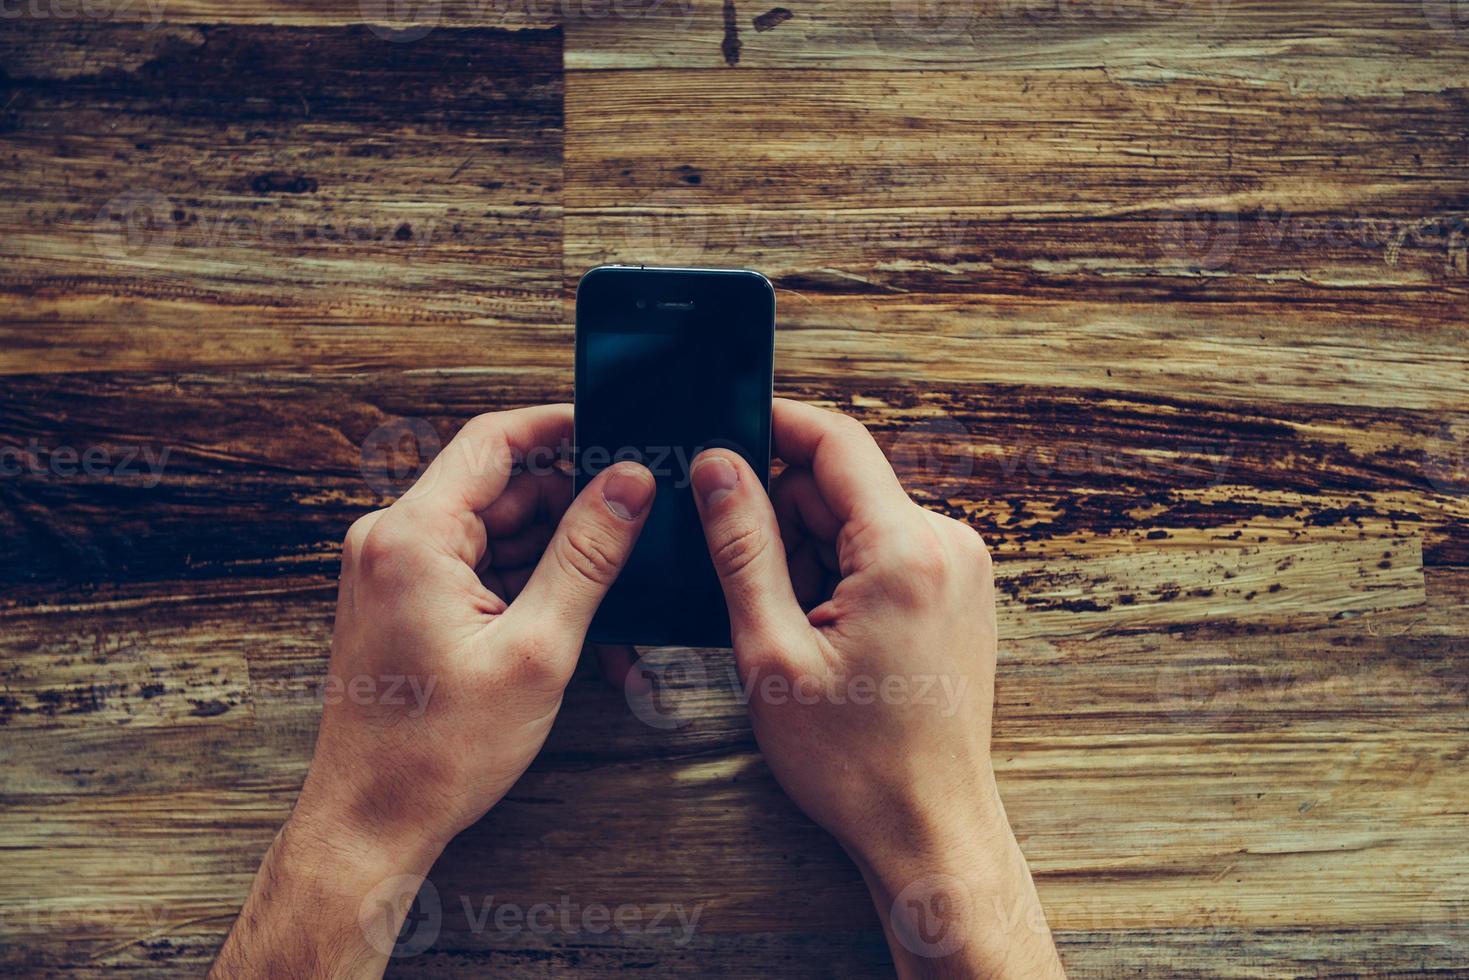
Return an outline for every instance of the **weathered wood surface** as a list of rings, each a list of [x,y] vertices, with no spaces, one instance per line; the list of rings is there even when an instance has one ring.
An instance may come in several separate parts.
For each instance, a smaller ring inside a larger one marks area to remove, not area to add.
[[[380,453],[396,419],[424,419],[442,442],[476,412],[570,396],[569,290],[585,266],[608,260],[752,265],[780,289],[779,389],[854,413],[871,425],[918,500],[974,523],[999,556],[1002,645],[995,738],[1001,784],[1073,976],[1469,975],[1469,863],[1460,844],[1469,796],[1469,257],[1469,29],[1440,2],[929,3],[881,0],[772,7],[676,0],[606,4],[444,0],[403,24],[398,4],[174,1],[87,17],[39,7],[0,23],[0,444],[23,471],[0,476],[0,971],[15,975],[199,974],[216,949],[309,762],[330,623],[337,542],[354,516],[395,492]],[[400,975],[885,975],[891,968],[853,868],[780,794],[761,764],[724,654],[658,653],[660,728],[588,672],[578,676],[546,753],[502,807],[456,842],[431,877],[445,913],[432,950],[394,965]],[[487,903],[699,912],[689,944],[669,932],[476,928]]]

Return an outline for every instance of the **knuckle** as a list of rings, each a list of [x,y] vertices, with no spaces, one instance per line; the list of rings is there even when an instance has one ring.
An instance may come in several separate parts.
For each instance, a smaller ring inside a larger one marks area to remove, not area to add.
[[[500,413],[483,413],[469,419],[461,429],[461,434],[472,439],[479,439],[496,438],[501,430]]]
[[[968,547],[972,556],[971,560],[976,568],[987,575],[993,573],[993,558],[989,548],[981,535],[976,530],[970,537],[970,543]]]
[[[870,438],[870,433],[866,426],[853,416],[836,411],[836,428],[850,438],[860,437],[865,438]]]
[[[364,544],[372,528],[384,512],[380,510],[362,516],[355,520],[349,528],[343,540],[343,555],[344,563],[353,562],[360,558]]]
[[[592,527],[570,527],[560,537],[554,555],[565,573],[586,579],[599,585],[609,586],[618,574],[621,564],[614,544],[606,534]]]
[[[478,475],[510,470],[512,465],[511,452],[504,439],[503,413],[486,413],[472,418],[462,427],[456,440],[468,469]]]
[[[751,523],[741,523],[727,527],[712,555],[714,565],[722,576],[733,577],[740,575],[757,561],[768,547],[769,537],[758,525]]]
[[[959,548],[966,563],[985,571],[989,571],[993,564],[991,553],[982,535],[970,525],[950,519],[948,523],[952,530],[952,535]]]
[[[892,559],[886,568],[888,584],[899,597],[914,602],[925,602],[937,594],[952,574],[952,561],[941,540],[931,531],[926,530],[903,540],[902,544],[896,547]]]
[[[396,515],[389,513],[377,520],[362,540],[359,555],[360,566],[365,576],[372,579],[391,578],[405,567],[408,557],[413,552],[416,536],[403,520]]]

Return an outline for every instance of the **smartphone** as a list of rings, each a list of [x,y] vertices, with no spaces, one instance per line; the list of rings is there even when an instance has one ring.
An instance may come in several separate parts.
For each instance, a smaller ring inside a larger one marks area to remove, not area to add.
[[[702,450],[717,447],[738,451],[767,485],[770,465],[775,311],[774,289],[765,277],[753,271],[605,266],[590,270],[579,282],[576,301],[575,402],[576,483],[578,492],[603,469],[620,460],[636,460],[651,469],[657,484],[656,498],[634,551],[595,617],[587,639],[602,643],[718,647],[730,645],[727,606],[707,548],[690,481],[691,464]]]

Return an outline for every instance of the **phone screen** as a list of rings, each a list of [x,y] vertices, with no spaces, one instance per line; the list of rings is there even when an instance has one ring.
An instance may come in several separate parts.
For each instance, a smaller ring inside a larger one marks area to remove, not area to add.
[[[602,268],[587,274],[577,294],[576,444],[578,490],[603,469],[620,460],[633,459],[650,468],[658,484],[655,501],[635,550],[601,607],[589,635],[591,641],[659,645],[724,646],[730,642],[727,609],[698,518],[689,476],[692,461],[703,449],[721,447],[740,452],[764,481],[769,471],[774,319],[774,291],[759,274],[737,271]]]

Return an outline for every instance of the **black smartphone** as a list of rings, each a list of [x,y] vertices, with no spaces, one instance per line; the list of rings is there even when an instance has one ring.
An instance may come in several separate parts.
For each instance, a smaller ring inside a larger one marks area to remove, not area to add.
[[[717,647],[730,645],[727,607],[708,552],[690,484],[690,465],[701,450],[718,447],[738,451],[766,483],[769,477],[773,380],[775,297],[770,281],[753,271],[606,266],[591,270],[579,282],[576,309],[575,426],[577,491],[613,462],[630,459],[649,467],[657,482],[656,498],[636,547],[594,619],[588,637],[592,642]]]

